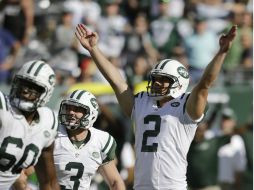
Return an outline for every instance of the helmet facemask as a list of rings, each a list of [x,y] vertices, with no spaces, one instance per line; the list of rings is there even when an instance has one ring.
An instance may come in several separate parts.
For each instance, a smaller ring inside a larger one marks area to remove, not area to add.
[[[14,106],[22,111],[28,112],[32,112],[36,110],[39,106],[45,94],[46,90],[46,88],[41,85],[37,84],[35,81],[27,79],[28,78],[24,79],[22,77],[18,76],[16,76],[13,81],[10,95],[10,99],[13,106]]]
[[[98,116],[99,108],[99,106],[96,99],[94,95],[87,91],[83,90],[75,90],[66,97],[61,103],[59,111],[59,119],[60,123],[68,129],[73,130],[81,128],[86,129],[92,127]],[[74,117],[70,115],[71,110],[72,111],[77,113],[75,114],[82,113],[83,113],[83,117],[79,116],[79,122],[74,120],[78,118],[71,118]],[[68,106],[68,105],[73,106],[68,108]],[[73,119],[73,122],[69,121]],[[70,110],[65,109],[67,108]]]
[[[12,83],[12,86],[10,94],[10,103],[15,107],[21,110],[21,111],[30,112],[36,111],[37,108],[40,107],[44,106],[49,100],[53,92],[56,81],[55,76],[55,74],[51,67],[45,62],[41,60],[33,60],[23,64],[23,65],[15,75],[14,79]],[[31,87],[29,88],[33,89],[34,87],[38,87],[38,89],[44,89],[39,91],[41,92],[41,93],[39,98],[33,101],[33,102],[21,100],[18,94],[19,88],[24,84],[20,84],[20,80],[22,83],[22,81],[28,83],[32,83]]]
[[[169,59],[164,59],[166,60],[162,60],[151,70],[149,78],[149,82],[147,87],[147,91],[148,95],[156,100],[160,100],[165,97],[169,97],[176,98],[180,96],[184,93],[185,93],[188,87],[189,81],[189,75],[187,69],[179,62],[175,60]],[[159,91],[155,85],[157,80],[163,87],[163,83],[167,82],[170,84],[166,90],[162,92],[157,92]],[[163,78],[164,76],[164,79],[168,79],[168,81],[159,78]]]
[[[90,109],[89,107],[79,103],[68,100],[63,100],[60,106],[59,115],[59,119],[60,123],[70,130],[75,130],[79,128],[87,129],[88,128],[90,123],[89,120],[90,113]],[[70,111],[71,110],[84,113],[82,114],[84,115],[80,118],[78,118],[75,114],[71,114]]]
[[[177,77],[168,75],[167,74],[157,73],[151,73],[149,79],[147,89],[148,96],[155,98],[157,100],[162,99],[160,98],[166,97],[171,95],[170,91],[180,87],[179,81],[178,81]],[[156,81],[156,77],[166,78],[161,82],[160,81],[157,83],[161,83],[161,87],[156,87],[155,85]],[[164,85],[164,83],[168,83],[169,84],[168,87],[166,87]],[[165,89],[163,88],[167,88]]]

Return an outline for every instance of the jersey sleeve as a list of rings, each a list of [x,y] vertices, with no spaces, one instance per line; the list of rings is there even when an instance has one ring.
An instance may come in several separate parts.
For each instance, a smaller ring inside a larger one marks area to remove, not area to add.
[[[144,92],[140,92],[134,95],[134,105],[132,109],[131,118],[131,124],[134,132],[135,134],[136,128],[134,120],[135,121],[136,114],[134,113],[139,112],[138,107],[139,107],[138,105],[140,101],[143,96]]]
[[[48,147],[53,143],[55,139],[57,134],[58,124],[58,120],[56,115],[51,109],[50,113],[51,111],[50,115],[52,115],[52,117],[51,121],[52,121],[50,125],[50,127],[51,137],[49,141],[47,142],[46,147]]]
[[[144,93],[145,92],[140,92],[134,95],[134,105],[132,110],[131,119],[134,120],[135,114],[135,112],[138,112],[137,108],[138,109],[137,103],[138,104],[139,103],[141,98],[143,97]]]
[[[207,112],[208,108],[208,106],[207,104],[204,112],[201,116],[201,117],[196,120],[191,119],[191,118],[187,112],[186,108],[186,104],[188,99],[190,95],[190,93],[185,93],[185,95],[184,93],[180,99],[184,99],[181,101],[184,101],[183,112],[184,120],[186,121],[190,121],[194,123],[198,123],[202,121],[204,117],[206,112]]]
[[[103,159],[102,163],[104,164],[112,160],[114,160],[115,156],[115,152],[117,144],[116,143],[115,139],[110,135],[108,135],[108,138],[105,145],[104,146],[102,150]]]

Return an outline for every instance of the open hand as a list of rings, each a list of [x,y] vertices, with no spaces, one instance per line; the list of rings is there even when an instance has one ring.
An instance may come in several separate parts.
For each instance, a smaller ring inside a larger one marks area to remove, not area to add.
[[[82,46],[90,52],[93,48],[94,47],[97,45],[98,40],[98,36],[96,32],[93,32],[84,25],[82,24],[78,24],[76,28],[76,30],[75,34],[77,38],[80,42]]]
[[[231,48],[232,44],[233,41],[237,33],[237,26],[235,25],[231,27],[231,28],[227,34],[223,34],[220,38],[219,40],[220,50],[221,53],[225,53]]]

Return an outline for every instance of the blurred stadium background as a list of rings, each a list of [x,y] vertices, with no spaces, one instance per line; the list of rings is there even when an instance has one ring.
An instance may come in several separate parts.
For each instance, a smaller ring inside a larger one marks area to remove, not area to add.
[[[54,69],[57,75],[57,85],[52,98],[48,105],[57,112],[60,100],[66,93],[79,88],[88,90],[96,95],[101,105],[101,112],[96,127],[110,132],[115,138],[118,144],[117,156],[119,168],[128,188],[131,189],[133,181],[133,166],[134,162],[132,146],[134,142],[131,123],[120,110],[113,92],[110,86],[99,72],[87,52],[83,50],[77,42],[74,35],[75,27],[79,22],[87,25],[93,30],[99,33],[100,39],[99,45],[103,52],[119,69],[135,93],[146,89],[147,75],[152,67],[159,59],[172,58],[179,60],[188,68],[191,76],[190,90],[199,78],[205,67],[216,52],[218,39],[221,34],[234,24],[238,24],[238,34],[224,64],[221,74],[211,90],[208,98],[209,108],[206,116],[207,120],[217,113],[210,127],[211,131],[218,131],[222,115],[222,109],[227,108],[232,109],[236,116],[236,132],[253,124],[253,0],[118,0],[0,0],[0,90],[4,92],[9,93],[11,79],[16,70],[25,62],[34,59],[42,59],[47,61]],[[105,189],[100,176],[96,176],[91,189]],[[245,186],[239,188],[245,190]]]

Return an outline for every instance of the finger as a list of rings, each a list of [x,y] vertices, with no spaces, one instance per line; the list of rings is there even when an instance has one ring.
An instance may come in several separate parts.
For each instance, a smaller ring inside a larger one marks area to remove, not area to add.
[[[233,25],[227,35],[231,37],[236,35],[237,27],[237,25],[234,25],[234,27]]]
[[[235,25],[231,27],[230,32],[231,33],[232,33],[236,32],[237,28],[237,25]]]
[[[76,31],[80,37],[84,36],[84,32],[83,34],[82,29],[79,24],[76,28]]]
[[[75,36],[80,40],[81,38],[80,34],[77,32],[75,32]]]
[[[84,31],[85,36],[88,36],[92,34],[90,33],[92,33],[90,29],[83,24],[80,24],[80,28],[81,26],[83,33]]]
[[[82,36],[81,37],[80,33],[76,27],[76,31],[75,34],[78,39],[81,40]]]
[[[95,32],[93,32],[93,35],[98,39],[99,38],[97,33]]]

